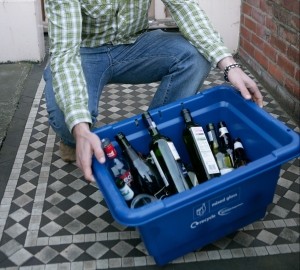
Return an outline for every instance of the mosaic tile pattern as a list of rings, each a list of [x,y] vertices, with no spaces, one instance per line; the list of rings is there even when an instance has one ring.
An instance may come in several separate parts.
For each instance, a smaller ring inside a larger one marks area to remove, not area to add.
[[[75,164],[63,162],[59,156],[59,139],[48,125],[45,101],[43,93],[45,81],[41,80],[27,123],[0,207],[0,269],[61,269],[101,269],[150,265],[155,265],[153,258],[149,256],[142,242],[134,228],[124,226],[114,221],[100,191],[95,184],[85,181],[81,172]],[[273,202],[268,208],[265,218],[243,228],[196,251],[179,258],[171,263],[180,264],[212,260],[221,260],[299,252],[299,172],[300,162],[299,158],[283,164]],[[106,85],[99,106],[99,115],[96,127],[122,120],[145,111],[159,83],[136,85]],[[295,131],[299,133],[299,128],[260,84],[258,84],[264,96],[264,109]],[[223,73],[214,68],[203,85],[203,89],[223,84]],[[250,76],[254,78],[250,72],[246,71]]]

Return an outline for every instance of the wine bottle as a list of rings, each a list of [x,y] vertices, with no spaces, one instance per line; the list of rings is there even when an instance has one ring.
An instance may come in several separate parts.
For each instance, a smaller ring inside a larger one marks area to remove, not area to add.
[[[232,171],[234,168],[229,154],[221,149],[219,146],[218,140],[216,135],[215,128],[213,123],[209,123],[208,125],[207,123],[208,139],[209,137],[210,146],[217,162],[220,172],[222,175]]]
[[[131,145],[125,136],[121,131],[114,137],[120,146],[122,150],[123,155],[129,163],[129,166],[133,177],[138,183],[141,188],[142,193],[144,193],[155,196],[158,199],[162,199],[168,196],[170,192],[166,186],[157,169],[150,161],[142,158]]]
[[[131,206],[131,204],[132,200],[138,195],[122,180],[124,179],[118,178],[115,182],[121,194],[129,207]]]
[[[171,194],[174,194],[182,192],[191,188],[192,184],[188,176],[188,174],[173,143],[170,138],[161,134],[158,130],[155,123],[148,112],[143,112],[142,116],[148,129],[148,131],[152,139],[149,146],[151,155],[164,182],[166,187],[171,191]]]
[[[236,138],[233,140],[234,148],[234,152],[235,160],[234,164],[235,168],[237,168],[245,165],[249,163],[250,161],[247,157],[242,143],[240,138]]]
[[[109,139],[110,138],[105,138],[101,140],[102,144],[102,146],[108,158],[106,164],[106,166],[111,176],[114,180],[115,181],[120,178],[121,179],[130,187],[135,191],[133,192],[139,193],[139,188],[134,181],[128,163],[123,157],[118,155],[116,150]]]
[[[220,147],[229,154],[232,162],[233,165],[234,163],[234,155],[232,141],[230,134],[228,131],[226,124],[224,121],[218,123],[219,133],[219,137]]]
[[[182,109],[181,113],[185,122],[185,126],[182,134],[184,143],[186,148],[196,175],[199,183],[202,183],[212,178],[221,175],[217,165],[211,149],[205,135],[203,128],[198,124],[194,122],[190,113],[189,109]]]

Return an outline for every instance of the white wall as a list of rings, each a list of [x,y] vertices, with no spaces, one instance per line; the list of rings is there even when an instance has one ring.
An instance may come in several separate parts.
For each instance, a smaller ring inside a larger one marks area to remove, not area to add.
[[[210,19],[215,29],[220,33],[223,38],[225,44],[233,54],[237,52],[239,39],[240,23],[240,16],[241,0],[195,0],[206,13]],[[158,20],[163,20],[166,16],[165,8],[161,0],[151,0],[155,2],[155,18]]]
[[[27,61],[38,62],[42,61],[45,55],[45,49],[43,28],[41,4],[40,0],[0,0],[0,62],[8,62]]]
[[[222,36],[225,44],[233,54],[237,52],[238,48],[239,39],[240,23],[240,18],[241,0],[196,0],[203,9],[211,20],[214,27]]]

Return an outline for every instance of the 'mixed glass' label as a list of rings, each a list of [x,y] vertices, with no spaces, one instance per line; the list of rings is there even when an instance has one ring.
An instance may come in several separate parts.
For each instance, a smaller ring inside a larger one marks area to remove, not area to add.
[[[201,203],[193,208],[193,217],[195,221],[191,223],[191,228],[195,228],[202,224],[209,222],[214,219],[218,216],[225,216],[230,214],[243,205],[243,202],[239,202],[240,200],[240,188],[233,189],[235,190],[230,191],[206,201]]]

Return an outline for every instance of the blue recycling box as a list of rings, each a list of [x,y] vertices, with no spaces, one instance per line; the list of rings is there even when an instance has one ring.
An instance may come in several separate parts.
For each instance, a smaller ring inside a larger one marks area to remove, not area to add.
[[[199,124],[206,130],[206,124],[213,122],[216,127],[218,122],[225,121],[232,138],[241,137],[244,148],[251,163],[222,176],[215,178],[181,193],[172,196],[164,200],[160,200],[136,209],[129,209],[105,167],[93,158],[93,172],[98,185],[115,220],[121,224],[128,226],[136,227],[147,250],[158,265],[163,265],[169,262],[225,236],[264,217],[268,205],[272,202],[280,170],[282,164],[294,158],[299,156],[299,135],[270,115],[251,101],[247,101],[233,88],[229,86],[219,86],[204,91],[194,96],[173,103],[150,112],[161,134],[168,136],[174,143],[183,162],[190,163],[189,158],[182,139],[182,132],[184,124],[181,114],[182,108],[188,108],[195,122]],[[120,155],[121,151],[113,136],[122,131],[136,150],[145,154],[149,153],[149,145],[151,138],[140,114],[136,116],[117,123],[99,128],[93,131],[101,138],[109,137]]]

